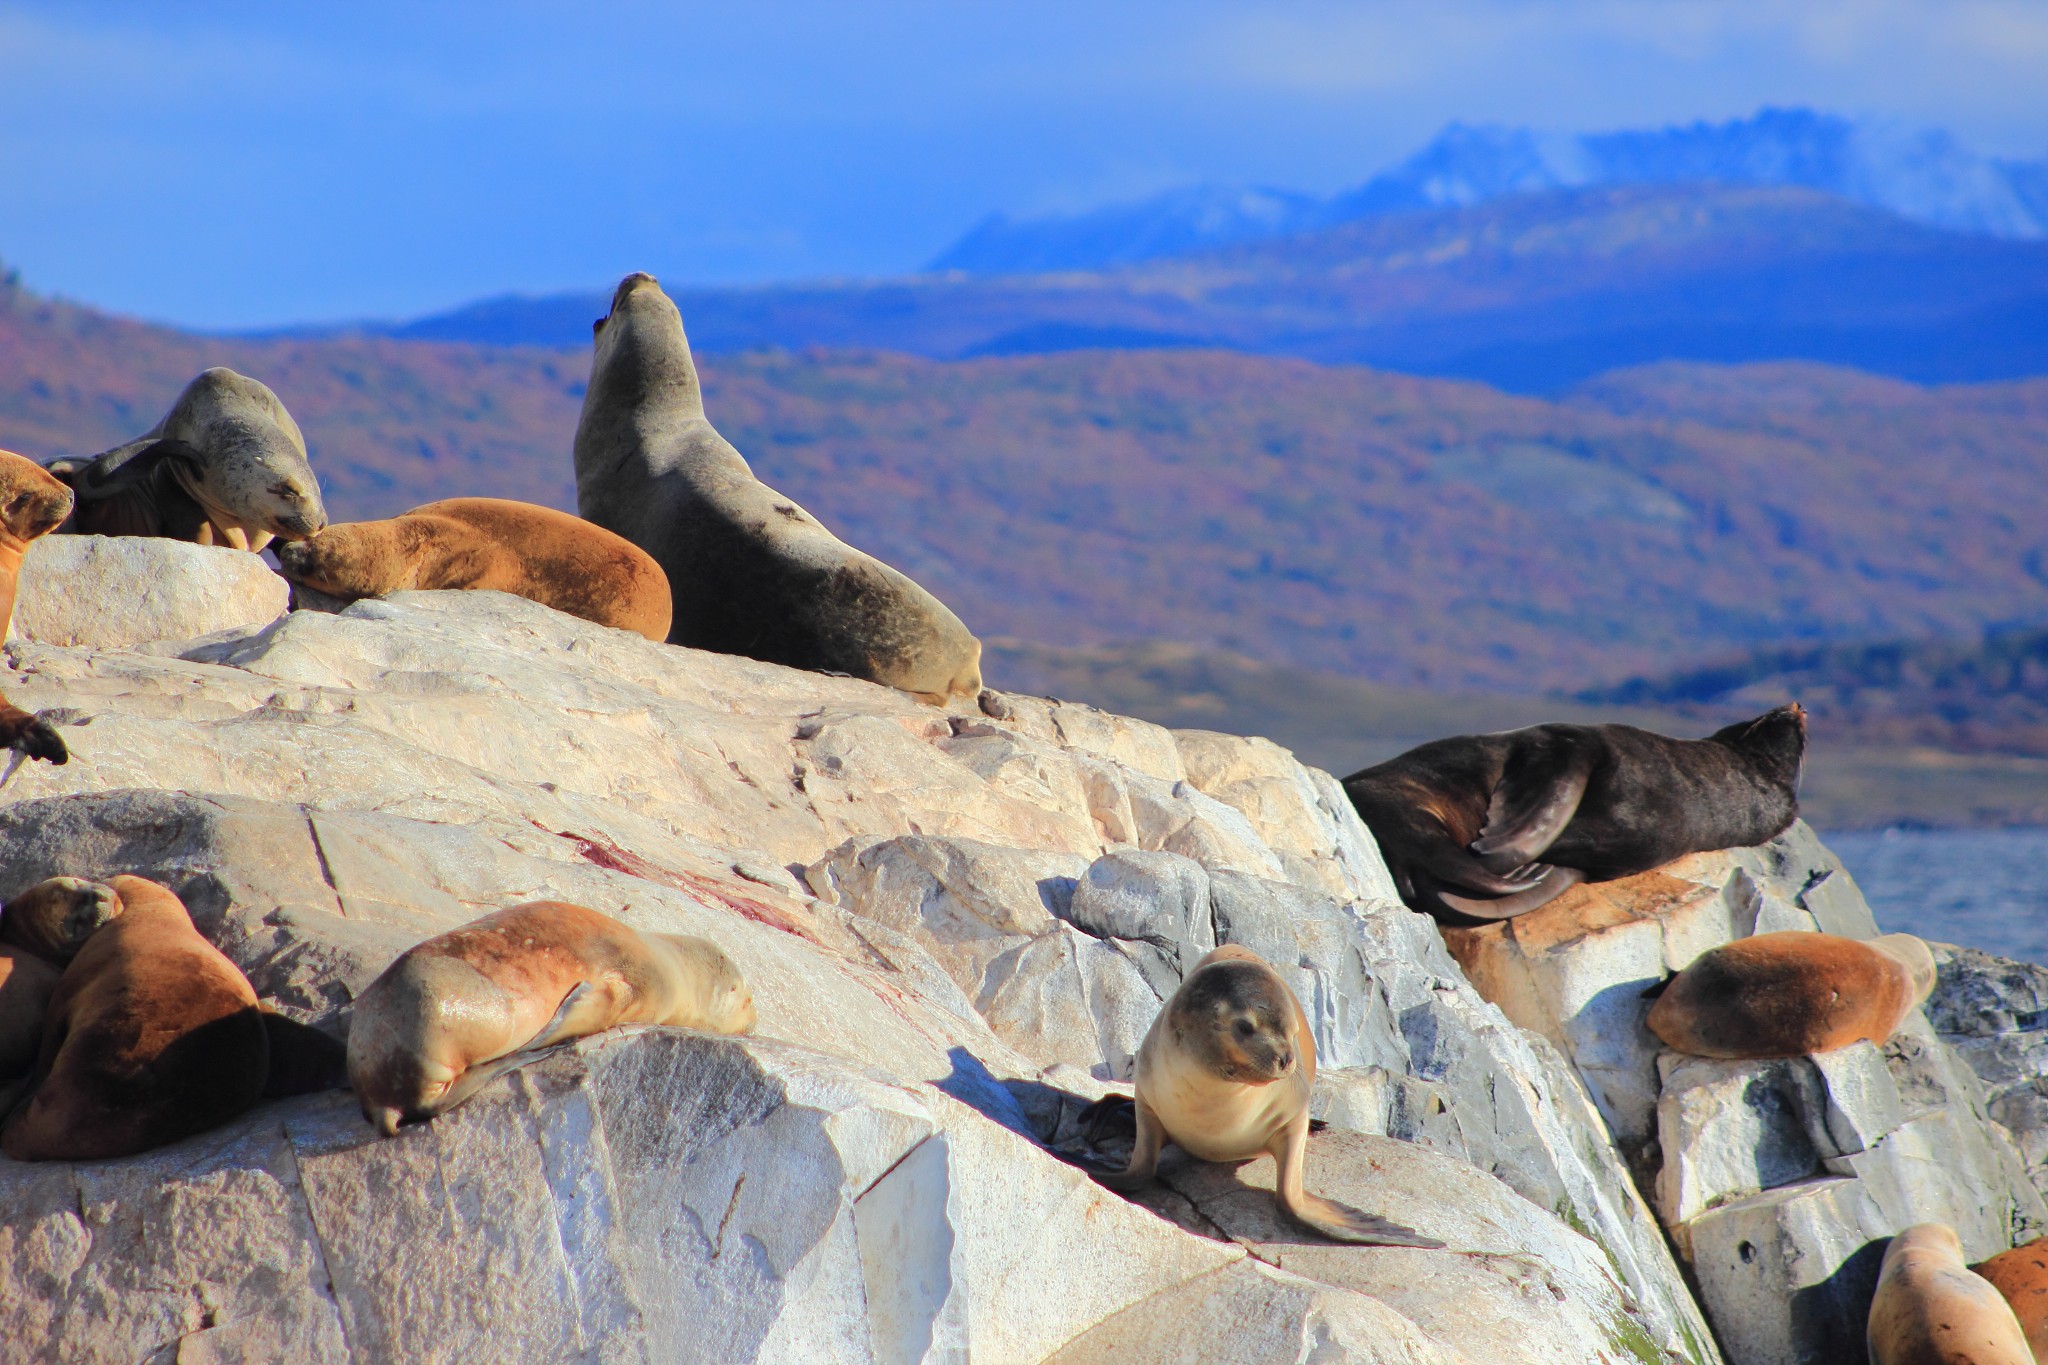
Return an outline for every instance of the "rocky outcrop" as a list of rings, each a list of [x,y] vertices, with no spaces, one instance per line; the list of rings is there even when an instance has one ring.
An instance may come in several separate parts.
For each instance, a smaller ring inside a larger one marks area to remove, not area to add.
[[[1916,1009],[1882,1048],[1865,1043],[1820,1056],[1750,1062],[1707,1060],[1666,1051],[1643,1026],[1650,989],[1712,947],[1750,934],[1791,929],[1873,938],[1878,928],[1848,874],[1802,824],[1765,847],[1696,856],[1643,876],[1576,889],[1546,908],[1501,924],[1446,931],[1447,941],[1477,987],[1518,1023],[1553,1040],[1569,1056],[1689,1268],[1731,1361],[1833,1365],[1864,1360],[1865,1318],[1886,1238],[1912,1224],[1933,1221],[1953,1225],[1973,1261],[2048,1231],[2048,1211],[2007,1131],[1995,1122],[1967,1051],[1950,1046]],[[1945,987],[1928,1005],[1937,1019],[1992,1032],[1953,968],[1943,967]],[[1995,1099],[2017,1113],[2013,1094]]]
[[[1940,1036],[1969,1066],[1985,1089],[1987,1113],[2016,1141],[2035,1187],[2048,1196],[2048,968],[1954,945],[1933,944],[1938,970],[1937,984],[1925,1007],[1928,1019]]]
[[[640,1028],[588,1040],[528,1067],[444,1118],[380,1141],[342,1093],[267,1105],[220,1131],[120,1163],[0,1167],[0,1337],[53,1360],[1041,1360],[1155,1358],[1401,1362],[1720,1360],[1666,1244],[1566,1060],[1474,993],[1429,921],[1396,904],[1375,850],[1332,780],[1262,742],[1162,729],[1077,706],[999,693],[941,711],[867,684],[658,645],[493,593],[427,593],[132,649],[10,645],[10,697],[72,711],[70,766],[24,768],[0,813],[0,896],[54,872],[137,872],[166,881],[277,1009],[339,1032],[355,994],[406,946],[477,914],[540,896],[578,901],[645,928],[703,934],[723,944],[751,979],[762,1023],[746,1040]],[[1105,1192],[1066,1162],[1082,1107],[1127,1074],[1136,1041],[1191,959],[1218,941],[1249,944],[1290,976],[1326,1057],[1308,1173],[1313,1187],[1441,1237],[1442,1253],[1332,1246],[1274,1221],[1268,1161],[1232,1170],[1179,1161],[1138,1204]]]
[[[33,541],[24,555],[9,637],[56,645],[111,649],[164,640],[182,640],[225,630],[262,626],[278,619],[287,609],[290,589],[261,556],[242,550],[159,539],[63,534]]]

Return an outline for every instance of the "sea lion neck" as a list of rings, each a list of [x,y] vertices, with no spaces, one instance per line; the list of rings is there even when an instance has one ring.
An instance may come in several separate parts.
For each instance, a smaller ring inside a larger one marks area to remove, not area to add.
[[[700,380],[680,316],[673,303],[652,282],[629,290],[622,284],[619,297],[595,341],[590,391],[608,401],[644,407],[668,419],[704,417]]]

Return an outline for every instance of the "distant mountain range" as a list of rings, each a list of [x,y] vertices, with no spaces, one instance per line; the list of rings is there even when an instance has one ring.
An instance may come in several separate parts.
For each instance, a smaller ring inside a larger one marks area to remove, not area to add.
[[[1311,232],[1381,214],[1468,206],[1511,195],[1600,186],[1698,184],[1804,187],[1892,212],[1911,221],[1960,232],[2015,238],[2048,237],[2048,160],[2011,160],[1980,156],[1945,131],[1847,119],[1804,109],[1765,109],[1749,119],[1660,129],[1580,135],[1542,133],[1528,128],[1453,123],[1409,159],[1355,188],[1325,199],[1282,189],[1197,186],[1081,214],[1019,219],[994,213],[934,259],[928,269],[988,275],[1099,269],[1250,240]]]

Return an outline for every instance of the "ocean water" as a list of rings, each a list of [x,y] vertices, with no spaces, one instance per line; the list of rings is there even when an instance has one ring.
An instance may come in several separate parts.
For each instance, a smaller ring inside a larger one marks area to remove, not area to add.
[[[2048,965],[2048,827],[1980,830],[1892,830],[1821,835],[1824,841],[1843,861],[1863,891],[1882,929],[1973,947],[1999,955]]]

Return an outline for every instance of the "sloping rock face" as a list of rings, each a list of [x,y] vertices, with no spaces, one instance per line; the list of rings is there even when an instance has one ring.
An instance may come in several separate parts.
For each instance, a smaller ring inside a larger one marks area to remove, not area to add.
[[[1912,1224],[1933,1221],[1953,1225],[1973,1261],[2048,1232],[2048,1211],[2008,1126],[2039,1145],[2038,1095],[2024,1072],[2043,1058],[2035,978],[1947,955],[1940,988],[1928,1004],[1947,1039],[1916,1009],[1882,1048],[1864,1042],[1826,1055],[1763,1061],[1717,1061],[1666,1051],[1642,1023],[1652,1001],[1644,993],[1715,946],[1756,933],[1797,929],[1870,939],[1878,929],[1851,877],[1802,823],[1765,847],[1694,856],[1640,877],[1576,889],[1544,909],[1494,926],[1446,930],[1446,940],[1478,989],[1518,1023],[1554,1041],[1572,1062],[1695,1278],[1704,1307],[1732,1361],[1776,1365],[1844,1365],[1865,1360],[1865,1322],[1886,1238]],[[1972,1066],[2005,1084],[1989,1099]]]
[[[1171,1359],[1403,1362],[1719,1361],[1662,1237],[1565,1060],[1474,994],[1430,923],[1396,905],[1376,851],[1334,782],[1263,742],[1166,730],[1076,706],[992,693],[942,712],[876,686],[652,644],[495,593],[421,593],[182,642],[122,650],[10,645],[10,697],[74,710],[71,765],[23,769],[0,812],[0,896],[57,872],[163,879],[274,1006],[339,1034],[356,994],[410,944],[485,912],[541,896],[582,902],[642,928],[711,936],[749,975],[762,1023],[746,1040],[651,1028],[611,1033],[548,1056],[443,1118],[380,1141],[343,1093],[265,1105],[222,1130],[124,1162],[0,1166],[0,1338],[43,1360],[993,1361]],[[1051,1150],[1073,1145],[1080,1109],[1128,1071],[1138,1038],[1191,961],[1217,942],[1245,942],[1290,975],[1324,1050],[1311,1186],[1441,1237],[1446,1252],[1337,1247],[1275,1222],[1266,1160],[1233,1170],[1179,1162],[1140,1205],[1105,1192]]]
[[[1929,1023],[1970,1067],[1985,1089],[1987,1113],[2016,1141],[2035,1187],[2048,1196],[2048,968],[1954,945],[1933,944],[1938,970],[1937,984],[1926,1006]]]

